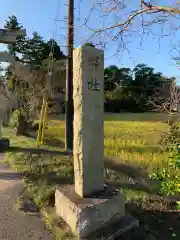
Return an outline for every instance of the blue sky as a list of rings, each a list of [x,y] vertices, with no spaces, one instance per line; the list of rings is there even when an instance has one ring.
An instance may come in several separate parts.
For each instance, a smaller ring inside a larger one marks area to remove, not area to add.
[[[180,39],[180,32],[173,36],[160,39],[160,42],[151,35],[144,40],[142,46],[140,46],[140,39],[137,33],[130,38],[125,39],[125,42],[130,41],[128,45],[128,51],[125,51],[117,56],[114,56],[118,46],[121,41],[115,42],[109,42],[105,51],[105,65],[115,64],[119,66],[126,66],[132,68],[139,63],[145,63],[155,68],[156,71],[159,71],[168,76],[179,76],[179,71],[169,54],[172,47],[172,43],[177,43]],[[52,37],[54,28],[56,27],[56,39],[62,47],[66,45],[66,24],[64,21],[60,21],[55,25],[54,19],[56,15],[58,0],[49,1],[51,0],[33,0],[29,1],[25,0],[1,0],[0,17],[0,27],[2,28],[6,19],[7,19],[9,15],[15,14],[21,23],[27,30],[27,34],[31,36],[33,31],[38,31],[44,39],[48,39]],[[84,19],[92,5],[93,0],[84,0],[80,5],[80,0],[75,0],[75,8],[76,6],[75,15],[75,45],[76,47],[82,44],[87,37],[91,35],[87,30],[87,28],[80,27]],[[89,25],[94,28],[100,26],[100,24],[107,24],[112,22],[109,17],[106,21],[106,23],[102,22],[96,12],[89,21]],[[67,13],[67,8],[65,5],[68,0],[60,0],[60,7],[58,17],[59,20],[63,20]],[[154,26],[153,30],[158,32],[159,30],[158,26]],[[139,31],[138,25],[138,21],[135,22],[136,27]],[[4,46],[0,45],[0,50],[4,49]],[[93,39],[96,43],[98,38]],[[169,31],[166,27],[165,31]]]

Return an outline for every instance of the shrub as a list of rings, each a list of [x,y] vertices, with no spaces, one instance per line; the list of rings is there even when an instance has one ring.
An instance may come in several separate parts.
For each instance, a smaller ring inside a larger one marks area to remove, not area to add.
[[[179,144],[180,142],[180,126],[179,122],[175,122],[177,123],[171,123],[170,126],[170,132],[168,138],[168,142],[170,145]],[[174,149],[174,146],[173,147]]]
[[[158,180],[160,181],[159,185],[156,187],[156,191],[161,194],[173,195],[178,194],[180,193],[180,171],[176,170],[178,169],[173,169],[173,168],[172,164],[169,164],[169,168],[163,168],[162,171],[155,173],[151,174],[150,177],[151,179]]]
[[[29,118],[28,120],[26,116],[25,118],[25,115],[22,110],[23,109],[18,109],[13,112],[11,120],[10,125],[12,128],[16,128],[16,134],[19,135],[25,135],[25,136],[30,132],[28,131],[37,130],[38,128],[38,124],[33,124],[33,120]]]
[[[129,97],[125,96],[124,96],[120,90],[115,90],[113,91],[106,91],[105,93],[104,110],[106,112],[118,113],[123,112],[142,112],[142,109],[139,108],[135,100]]]
[[[18,109],[14,111],[12,115],[11,122],[11,124],[10,125],[14,128],[18,126],[19,120],[21,113],[22,112]]]
[[[152,179],[159,180],[160,182],[159,187],[158,185],[157,190],[163,193],[170,195],[180,194],[180,127],[179,123],[175,122],[177,123],[170,124],[170,132],[166,140],[167,145],[168,143],[169,156],[169,160],[168,167],[164,168],[160,171],[156,173],[151,174],[150,176]]]

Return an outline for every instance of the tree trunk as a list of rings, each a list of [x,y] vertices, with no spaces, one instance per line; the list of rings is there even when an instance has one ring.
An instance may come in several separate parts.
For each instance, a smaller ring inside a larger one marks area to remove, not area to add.
[[[12,112],[9,108],[5,113],[4,116],[3,122],[3,126],[7,127],[9,124],[11,118]]]
[[[16,135],[26,135],[27,129],[27,123],[25,119],[25,116],[21,114],[19,117],[19,119],[16,131]]]

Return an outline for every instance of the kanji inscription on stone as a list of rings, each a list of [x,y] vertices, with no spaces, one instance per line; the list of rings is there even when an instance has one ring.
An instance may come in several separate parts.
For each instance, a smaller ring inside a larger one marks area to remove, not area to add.
[[[93,91],[100,91],[100,84],[97,80],[96,78],[90,78],[92,79],[88,81],[88,90]]]

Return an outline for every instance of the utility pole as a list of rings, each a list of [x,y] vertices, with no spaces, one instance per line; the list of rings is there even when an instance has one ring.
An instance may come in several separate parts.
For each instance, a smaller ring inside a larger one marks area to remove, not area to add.
[[[74,36],[74,0],[68,0],[68,31],[67,48],[68,46],[67,55],[67,62],[66,81],[66,104],[65,108],[66,116],[66,121],[65,140],[65,146],[66,150],[73,150],[73,117],[74,113],[73,102],[73,56]]]

